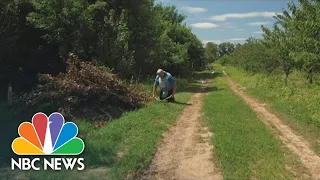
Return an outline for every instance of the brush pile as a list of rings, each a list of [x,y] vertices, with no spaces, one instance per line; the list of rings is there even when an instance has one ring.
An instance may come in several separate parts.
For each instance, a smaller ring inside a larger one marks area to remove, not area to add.
[[[145,103],[150,100],[148,95],[146,94],[143,86],[139,85],[131,85],[121,80],[114,74],[102,69],[95,64],[81,61],[71,58],[68,62],[67,73],[61,73],[56,76],[45,74],[39,75],[39,84],[32,92],[25,94],[21,97],[25,105],[34,107],[38,111],[57,111],[70,118],[75,119],[80,117],[89,120],[109,120],[121,115],[123,112],[141,107]]]

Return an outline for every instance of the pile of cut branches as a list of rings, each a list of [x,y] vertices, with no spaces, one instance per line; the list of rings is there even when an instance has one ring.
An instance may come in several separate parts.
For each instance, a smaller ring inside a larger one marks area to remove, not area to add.
[[[74,118],[83,118],[93,120],[97,119],[102,120],[109,120],[117,116],[120,116],[124,111],[133,110],[141,106],[150,100],[143,88],[145,87],[138,85],[131,85],[119,79],[116,75],[106,71],[101,68],[94,63],[85,62],[74,59],[69,59],[68,64],[67,73],[61,73],[56,76],[45,74],[39,76],[39,85],[29,93],[25,94],[21,97],[25,105],[34,107],[38,110],[43,111],[52,111],[56,110],[67,116]]]

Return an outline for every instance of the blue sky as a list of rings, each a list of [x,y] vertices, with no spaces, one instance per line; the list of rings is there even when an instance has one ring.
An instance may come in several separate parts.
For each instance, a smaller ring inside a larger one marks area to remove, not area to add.
[[[247,38],[252,37],[261,38],[261,25],[264,25],[268,27],[272,27],[272,25],[275,21],[273,17],[276,13],[281,13],[283,8],[287,8],[287,3],[292,0],[156,0],[156,2],[160,2],[166,5],[174,5],[178,8],[179,12],[187,16],[186,23],[198,37],[201,40],[205,43],[210,41],[218,43],[225,42],[243,43]]]

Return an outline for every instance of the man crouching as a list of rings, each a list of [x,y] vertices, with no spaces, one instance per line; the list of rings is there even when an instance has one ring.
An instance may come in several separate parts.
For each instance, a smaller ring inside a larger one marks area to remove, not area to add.
[[[156,98],[156,92],[157,86],[160,86],[160,100],[166,100],[169,102],[174,102],[175,100],[174,96],[176,92],[177,86],[175,81],[173,77],[170,73],[163,71],[165,70],[159,69],[157,72],[157,77],[156,75],[155,82],[153,88],[153,98]]]

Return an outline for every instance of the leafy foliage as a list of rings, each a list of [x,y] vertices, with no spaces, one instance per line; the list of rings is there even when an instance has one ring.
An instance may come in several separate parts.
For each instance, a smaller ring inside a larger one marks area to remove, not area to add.
[[[72,52],[85,61],[97,60],[100,64],[111,69],[121,77],[130,78],[135,75],[139,79],[140,76],[153,74],[157,68],[163,68],[175,74],[182,74],[201,67],[205,65],[206,59],[204,49],[200,41],[184,23],[185,16],[179,13],[176,7],[172,6],[166,7],[161,4],[155,4],[150,0],[125,1],[105,0],[65,0],[61,1],[49,0],[19,0],[15,1],[3,1],[0,10],[0,34],[0,73],[1,84],[14,81],[17,74],[31,74],[27,78],[35,78],[37,73],[55,73],[65,71],[68,53]],[[23,82],[16,81],[14,87]],[[27,52],[29,58],[25,58]]]
[[[212,42],[209,42],[207,43],[205,48],[207,57],[210,62],[215,62],[213,61],[217,60],[218,56],[219,56],[218,51],[218,45]]]
[[[233,53],[235,49],[238,45],[229,42],[225,42],[218,44],[216,44],[212,42],[208,42],[205,46],[205,53],[206,57],[209,62],[213,62],[217,60],[218,58],[222,58]]]
[[[249,72],[257,73],[258,72],[274,72],[279,70],[282,71],[285,76],[284,82],[287,84],[288,76],[295,70],[304,72],[310,84],[314,82],[315,75],[320,73],[320,38],[319,33],[320,25],[319,21],[320,13],[320,1],[299,0],[299,6],[292,2],[288,4],[288,10],[283,10],[282,14],[278,14],[275,18],[277,21],[271,30],[263,26],[262,25],[263,35],[263,39],[257,41],[250,39],[242,46],[238,46],[234,52],[228,57],[224,57],[219,60],[224,64],[229,64],[238,66]]]
[[[195,70],[199,68],[204,66],[206,61],[204,49],[201,42],[191,31],[185,24],[182,24],[185,18],[186,17],[178,13],[177,9],[173,6],[168,7],[164,7],[160,4],[155,6],[155,10],[157,15],[160,20],[160,27],[161,33],[160,38],[157,44],[159,44],[157,51],[156,61],[160,62],[160,66],[170,70],[175,74],[182,74],[187,73],[191,70]]]
[[[7,82],[12,82],[15,93],[19,90],[28,90],[36,81],[36,77],[37,73],[42,73],[44,72],[54,74],[65,70],[65,64],[60,59],[58,55],[58,47],[54,44],[47,44],[41,37],[44,33],[30,25],[26,21],[26,15],[34,10],[33,6],[26,0],[21,0],[17,1],[11,1],[0,7],[0,82],[0,90],[7,87]]]

